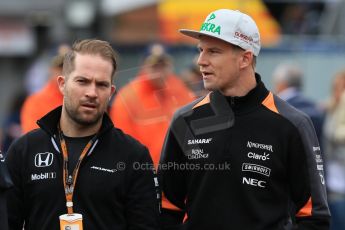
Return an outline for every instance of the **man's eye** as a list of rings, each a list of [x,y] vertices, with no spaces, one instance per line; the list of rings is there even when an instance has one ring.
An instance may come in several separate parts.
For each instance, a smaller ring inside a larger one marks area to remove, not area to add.
[[[99,83],[98,86],[103,88],[107,88],[109,85],[110,84],[104,83]]]

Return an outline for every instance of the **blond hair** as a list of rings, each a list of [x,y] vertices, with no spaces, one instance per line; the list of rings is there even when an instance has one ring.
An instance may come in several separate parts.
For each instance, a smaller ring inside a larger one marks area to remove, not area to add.
[[[77,41],[73,44],[72,49],[67,52],[64,58],[63,65],[63,76],[67,76],[74,70],[75,66],[75,58],[77,53],[80,54],[86,54],[99,55],[103,58],[112,62],[113,69],[111,77],[111,81],[113,82],[115,73],[117,67],[116,54],[115,52],[109,43],[105,41],[94,39],[84,39],[86,40]]]

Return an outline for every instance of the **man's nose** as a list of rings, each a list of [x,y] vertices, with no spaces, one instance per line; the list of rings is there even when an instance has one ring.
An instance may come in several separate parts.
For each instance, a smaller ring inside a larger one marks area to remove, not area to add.
[[[97,93],[97,88],[94,84],[90,84],[88,88],[87,86],[86,96],[92,98],[96,98],[98,94]]]
[[[200,52],[197,60],[197,64],[200,66],[203,66],[208,65],[208,61],[203,52]]]

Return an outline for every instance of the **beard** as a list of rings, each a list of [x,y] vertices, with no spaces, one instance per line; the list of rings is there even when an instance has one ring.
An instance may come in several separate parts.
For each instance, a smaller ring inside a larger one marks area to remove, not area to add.
[[[68,101],[65,100],[64,107],[67,114],[70,119],[72,120],[77,124],[81,126],[91,126],[97,123],[102,119],[103,115],[103,113],[97,111],[97,113],[83,116],[83,114],[77,109],[80,107],[71,105]]]

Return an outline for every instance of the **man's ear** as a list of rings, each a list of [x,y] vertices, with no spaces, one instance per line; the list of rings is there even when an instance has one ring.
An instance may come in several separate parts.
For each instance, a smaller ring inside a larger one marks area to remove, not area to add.
[[[64,94],[64,90],[66,81],[65,83],[65,76],[59,75],[57,78],[57,83],[60,91],[63,96]]]
[[[111,96],[109,97],[109,101],[113,95],[114,94],[116,90],[116,87],[113,83],[111,86]]]
[[[252,65],[253,59],[254,57],[252,52],[248,51],[244,51],[241,56],[240,64],[240,68],[242,69]]]

